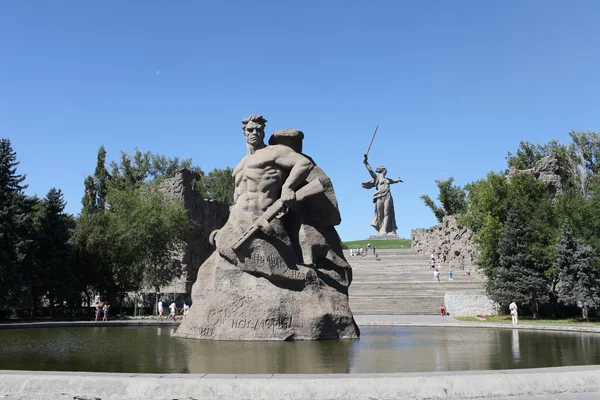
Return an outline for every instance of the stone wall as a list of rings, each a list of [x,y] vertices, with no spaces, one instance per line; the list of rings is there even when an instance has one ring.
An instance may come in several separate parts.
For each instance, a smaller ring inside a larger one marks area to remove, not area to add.
[[[470,294],[456,292],[458,293],[448,293],[444,295],[444,303],[447,311],[450,316],[466,316],[489,315],[497,315],[500,309],[498,304],[483,294]]]
[[[194,187],[195,182],[200,179],[200,175],[187,169],[182,169],[175,177],[167,179],[161,185],[164,192],[182,200],[184,206],[188,211],[195,224],[194,228],[189,238],[183,243],[179,252],[173,257],[181,261],[183,272],[182,277],[173,281],[169,286],[161,288],[161,293],[185,293],[190,294],[192,286],[196,279],[199,267],[211,254],[213,250],[208,240],[210,234],[213,230],[221,228],[227,220],[229,215],[229,205],[218,201],[202,199]]]
[[[462,270],[468,268],[474,270],[477,253],[473,240],[473,232],[467,228],[459,226],[456,220],[456,216],[445,216],[440,224],[434,226],[428,229],[422,228],[411,230],[412,247],[420,254],[434,254],[436,260],[440,260],[443,265],[455,270]]]

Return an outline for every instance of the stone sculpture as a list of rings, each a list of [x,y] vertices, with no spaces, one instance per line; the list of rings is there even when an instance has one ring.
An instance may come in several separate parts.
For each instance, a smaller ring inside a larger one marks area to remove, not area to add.
[[[443,216],[442,222],[427,229],[423,228],[413,229],[411,233],[411,248],[417,251],[418,254],[424,254],[428,255],[433,254],[437,260],[443,262],[444,268],[456,270],[463,270],[468,269],[475,270],[478,253],[473,238],[473,231],[465,227],[461,226],[457,223],[457,216],[453,215]]]
[[[560,172],[561,173],[558,156],[555,152],[553,152],[547,156],[540,159],[533,168],[523,170],[519,170],[514,167],[510,167],[507,177],[509,178],[519,173],[528,174],[532,175],[537,179],[547,184],[549,191],[552,196],[555,196],[563,193],[563,186]]]
[[[403,182],[400,178],[394,179],[386,177],[387,172],[387,168],[383,166],[378,167],[374,173],[368,161],[367,153],[362,160],[372,178],[371,180],[362,183],[362,187],[366,189],[377,188],[373,196],[373,202],[375,206],[374,216],[370,224],[378,231],[379,235],[396,235],[397,225],[396,225],[394,205],[390,190],[390,185],[396,183]],[[378,176],[375,172],[379,174]]]
[[[266,121],[261,115],[252,115],[241,122],[248,152],[233,171],[235,186],[234,204],[224,226],[210,235],[216,249],[200,268],[192,293],[193,304],[189,313],[176,332],[177,337],[220,340],[298,340],[358,338],[359,332],[348,304],[348,288],[352,280],[351,268],[343,256],[340,239],[334,227],[341,221],[332,183],[322,170],[308,157],[302,154],[303,132],[289,129],[274,133],[267,146],[264,142]]]
[[[212,249],[209,243],[209,237],[211,232],[223,226],[228,219],[229,211],[229,205],[218,201],[203,199],[198,191],[194,189],[194,184],[201,178],[200,174],[183,168],[174,177],[166,179],[161,183],[161,190],[167,194],[180,200],[194,222],[193,229],[183,245],[180,252],[173,253],[173,258],[182,264],[182,277],[173,281],[168,285],[160,288],[161,293],[191,294],[192,286],[196,279],[198,268],[212,253]]]

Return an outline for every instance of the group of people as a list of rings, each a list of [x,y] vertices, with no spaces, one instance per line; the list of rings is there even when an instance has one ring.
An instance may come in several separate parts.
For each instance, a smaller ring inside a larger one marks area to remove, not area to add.
[[[110,305],[105,300],[102,304],[100,301],[96,301],[95,306],[95,321],[97,322],[101,314],[103,314],[102,321],[108,321],[108,317]],[[168,318],[170,320],[175,321],[178,310],[175,302],[172,302],[169,306],[170,312]],[[163,303],[161,299],[158,303],[158,314],[157,319],[162,320],[164,312]],[[190,310],[190,306],[185,302],[184,303],[181,312],[182,316],[185,318]]]
[[[368,243],[366,248],[354,248],[350,249],[350,256],[361,256],[363,257],[368,255],[371,250],[372,250],[373,255],[375,255],[378,259],[378,255],[376,252],[376,247],[370,245],[372,244]]]
[[[110,306],[107,301],[103,301],[105,302],[101,303],[97,300],[95,304],[95,322],[97,322],[101,313],[103,314],[102,321],[108,321],[108,315]]]
[[[440,282],[440,274],[439,270],[442,268],[441,261],[439,261],[439,256],[437,262],[434,254],[431,254],[430,271],[433,270],[433,281],[436,282],[434,281]],[[448,272],[448,279],[449,281],[453,281],[453,271],[450,269]],[[471,278],[471,272],[469,268],[465,272],[468,280]],[[444,256],[444,260],[445,262],[445,258]]]
[[[176,303],[173,301],[169,306],[170,311],[168,316],[168,320],[175,321],[178,310]],[[158,313],[157,318],[158,320],[162,320],[164,312],[164,308],[162,300],[159,300],[157,308]],[[186,317],[190,309],[189,305],[185,301],[182,308],[182,315],[184,319]]]

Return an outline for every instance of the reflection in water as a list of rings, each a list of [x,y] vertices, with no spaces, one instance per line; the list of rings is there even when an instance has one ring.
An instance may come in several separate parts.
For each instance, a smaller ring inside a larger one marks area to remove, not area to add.
[[[513,329],[512,332],[512,352],[513,360],[517,363],[520,357],[519,340],[519,329]]]
[[[166,325],[162,327],[109,327],[20,329],[0,330],[0,343],[4,344],[0,353],[0,369],[154,373],[367,373],[501,369],[600,364],[600,334],[536,331],[513,329],[406,327],[362,327],[361,340],[347,341],[284,342],[226,342],[191,340],[173,338],[175,327]]]
[[[349,373],[349,350],[352,345],[353,341],[285,342],[228,342],[176,339],[185,347],[188,361],[188,372],[195,373]]]

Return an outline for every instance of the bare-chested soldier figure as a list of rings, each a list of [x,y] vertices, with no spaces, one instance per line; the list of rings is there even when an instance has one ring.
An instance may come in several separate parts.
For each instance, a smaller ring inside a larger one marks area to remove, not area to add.
[[[357,338],[360,332],[348,304],[348,289],[351,279],[351,269],[343,255],[339,238],[334,228],[340,218],[330,179],[322,172],[318,172],[311,159],[285,144],[285,139],[265,145],[264,141],[266,120],[260,115],[253,115],[241,121],[248,152],[235,168],[233,174],[235,185],[234,202],[227,221],[221,229],[210,235],[217,249],[200,267],[192,291],[193,307],[178,329],[175,336],[187,338],[227,340],[291,340]],[[297,140],[299,135],[290,135],[291,139]]]
[[[266,146],[264,142],[266,121],[261,115],[252,115],[241,121],[247,146],[247,154],[236,167],[233,172],[235,183],[234,203],[231,209],[228,222],[215,237],[217,249],[221,255],[235,264],[240,257],[250,259],[244,262],[244,266],[252,265],[253,260],[258,274],[267,262],[261,262],[260,254],[266,247],[273,246],[281,256],[281,261],[270,259],[271,267],[269,271],[263,270],[264,274],[271,274],[274,268],[287,269],[288,264],[295,265],[299,261],[291,259],[294,253],[288,236],[279,220],[273,220],[272,225],[264,229],[263,233],[277,238],[277,240],[252,241],[249,248],[242,249],[238,255],[232,251],[232,243],[277,200],[281,199],[286,206],[293,207],[296,201],[295,191],[300,184],[304,182],[313,167],[313,163],[306,157],[283,145]],[[269,250],[265,253],[273,254]]]
[[[237,212],[248,213],[255,216],[259,216],[280,197],[286,206],[293,206],[295,199],[295,188],[305,180],[312,168],[312,164],[309,159],[293,151],[286,146],[276,145],[267,147],[264,142],[266,121],[261,115],[252,115],[242,121],[244,133],[247,145],[247,154],[232,172],[235,180],[234,208]]]

